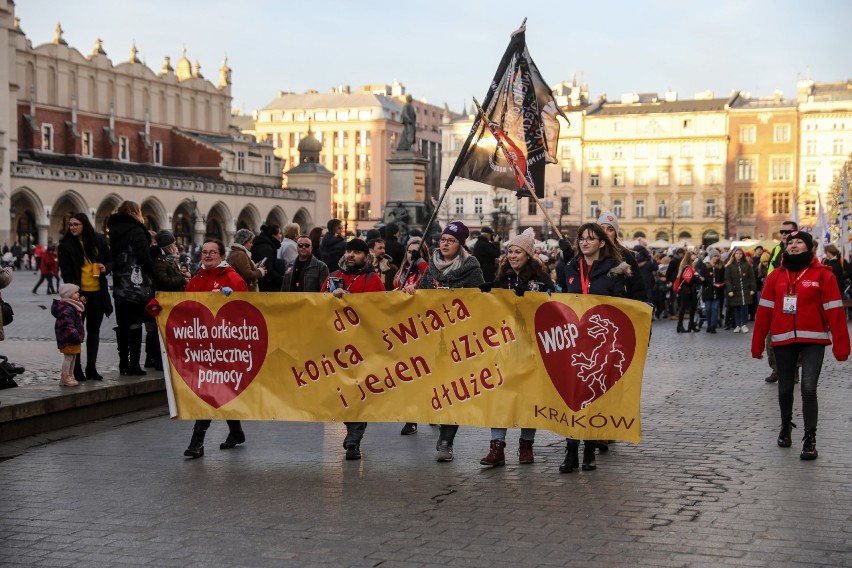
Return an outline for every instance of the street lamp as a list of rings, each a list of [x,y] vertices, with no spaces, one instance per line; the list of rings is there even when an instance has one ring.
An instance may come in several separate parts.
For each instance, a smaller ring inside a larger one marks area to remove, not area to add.
[[[348,235],[348,223],[349,209],[348,202],[344,202],[343,206],[344,220],[344,236]]]

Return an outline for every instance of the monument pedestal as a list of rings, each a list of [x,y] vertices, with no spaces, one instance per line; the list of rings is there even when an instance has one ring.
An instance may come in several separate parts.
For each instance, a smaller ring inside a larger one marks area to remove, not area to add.
[[[390,167],[388,199],[384,207],[383,218],[384,223],[396,222],[400,229],[400,237],[405,238],[410,230],[416,228],[422,230],[427,221],[425,202],[426,170],[429,160],[416,152],[410,151],[396,151],[387,160]]]

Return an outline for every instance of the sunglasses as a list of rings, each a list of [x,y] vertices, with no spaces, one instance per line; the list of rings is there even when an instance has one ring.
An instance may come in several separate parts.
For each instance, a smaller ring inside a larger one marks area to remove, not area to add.
[[[779,230],[779,233],[782,235],[788,235],[792,233],[794,231],[790,230]]]
[[[298,243],[297,246],[299,248],[309,248],[313,245],[311,244]]]

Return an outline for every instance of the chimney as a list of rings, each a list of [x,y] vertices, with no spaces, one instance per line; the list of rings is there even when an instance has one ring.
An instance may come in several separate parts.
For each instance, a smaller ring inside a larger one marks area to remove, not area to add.
[[[664,97],[665,102],[676,102],[678,99],[678,95],[676,91],[666,91]]]

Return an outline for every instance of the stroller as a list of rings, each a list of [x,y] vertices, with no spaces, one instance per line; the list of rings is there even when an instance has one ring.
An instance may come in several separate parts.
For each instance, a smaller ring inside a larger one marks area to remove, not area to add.
[[[701,285],[697,287],[697,301],[696,316],[697,326],[700,331],[704,324],[708,322],[708,317],[705,302],[703,298],[703,294],[704,286]]]

